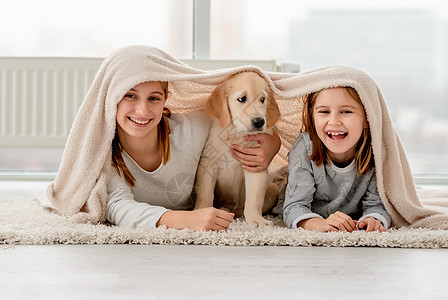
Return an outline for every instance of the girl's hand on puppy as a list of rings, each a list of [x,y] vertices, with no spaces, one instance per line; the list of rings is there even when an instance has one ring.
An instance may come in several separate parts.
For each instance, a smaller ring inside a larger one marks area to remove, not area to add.
[[[242,167],[251,172],[260,172],[266,170],[269,166],[272,160],[279,150],[281,145],[281,140],[277,133],[274,131],[273,136],[265,133],[260,133],[253,135],[249,135],[244,137],[244,141],[257,141],[260,145],[257,147],[243,147],[232,143],[230,150],[233,156],[236,160],[242,164]]]

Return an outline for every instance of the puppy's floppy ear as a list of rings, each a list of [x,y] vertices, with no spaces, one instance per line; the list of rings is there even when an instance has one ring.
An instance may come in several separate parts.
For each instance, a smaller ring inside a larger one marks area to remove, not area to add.
[[[272,91],[270,87],[267,92],[268,96],[266,110],[266,124],[267,128],[272,128],[275,124],[279,119],[281,114],[280,113],[278,105],[275,99],[273,91]]]
[[[217,118],[220,122],[221,127],[224,128],[230,123],[231,119],[227,98],[227,91],[226,80],[218,85],[214,90],[208,99],[205,106],[205,111],[211,116]]]

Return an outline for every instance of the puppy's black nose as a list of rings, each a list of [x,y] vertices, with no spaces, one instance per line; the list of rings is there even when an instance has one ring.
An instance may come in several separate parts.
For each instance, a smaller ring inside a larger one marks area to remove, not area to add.
[[[251,119],[251,121],[252,123],[255,128],[261,128],[265,123],[265,122],[264,118],[258,117]]]

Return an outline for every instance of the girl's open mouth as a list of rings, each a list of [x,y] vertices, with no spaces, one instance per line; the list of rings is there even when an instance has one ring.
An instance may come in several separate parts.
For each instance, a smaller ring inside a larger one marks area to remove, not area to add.
[[[348,136],[346,135],[349,133],[345,132],[328,132],[326,133],[329,138],[333,140],[341,140]]]
[[[135,119],[131,117],[128,117],[129,120],[138,125],[143,126],[148,124],[151,120],[152,119],[145,120],[141,120]]]

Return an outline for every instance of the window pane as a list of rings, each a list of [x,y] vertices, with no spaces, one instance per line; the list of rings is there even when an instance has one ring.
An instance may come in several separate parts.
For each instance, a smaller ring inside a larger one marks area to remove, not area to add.
[[[0,22],[0,56],[48,56],[71,57],[105,57],[118,48],[132,44],[139,44],[150,45],[163,49],[175,57],[184,58],[192,58],[192,52],[193,0],[131,0],[127,1],[113,0],[38,0],[17,0],[2,2],[2,15]],[[58,169],[62,155],[63,148],[14,147],[0,147],[0,171],[54,171]],[[85,95],[79,95],[79,102]]]
[[[115,49],[132,44],[139,44],[150,45],[163,49],[172,55],[181,58],[192,58],[192,21],[193,7],[192,0],[131,0],[127,1],[115,0],[38,0],[16,0],[2,2],[2,15],[0,22],[0,56],[78,56],[104,57],[110,54]]]
[[[212,59],[273,59],[300,63],[302,71],[333,64],[347,64],[364,70],[374,78],[380,87],[386,99],[393,120],[408,154],[412,169],[415,174],[448,174],[448,3],[444,1],[370,1],[366,0],[346,1],[298,1],[230,0],[226,1],[212,1],[211,23],[211,46],[210,51]]]

